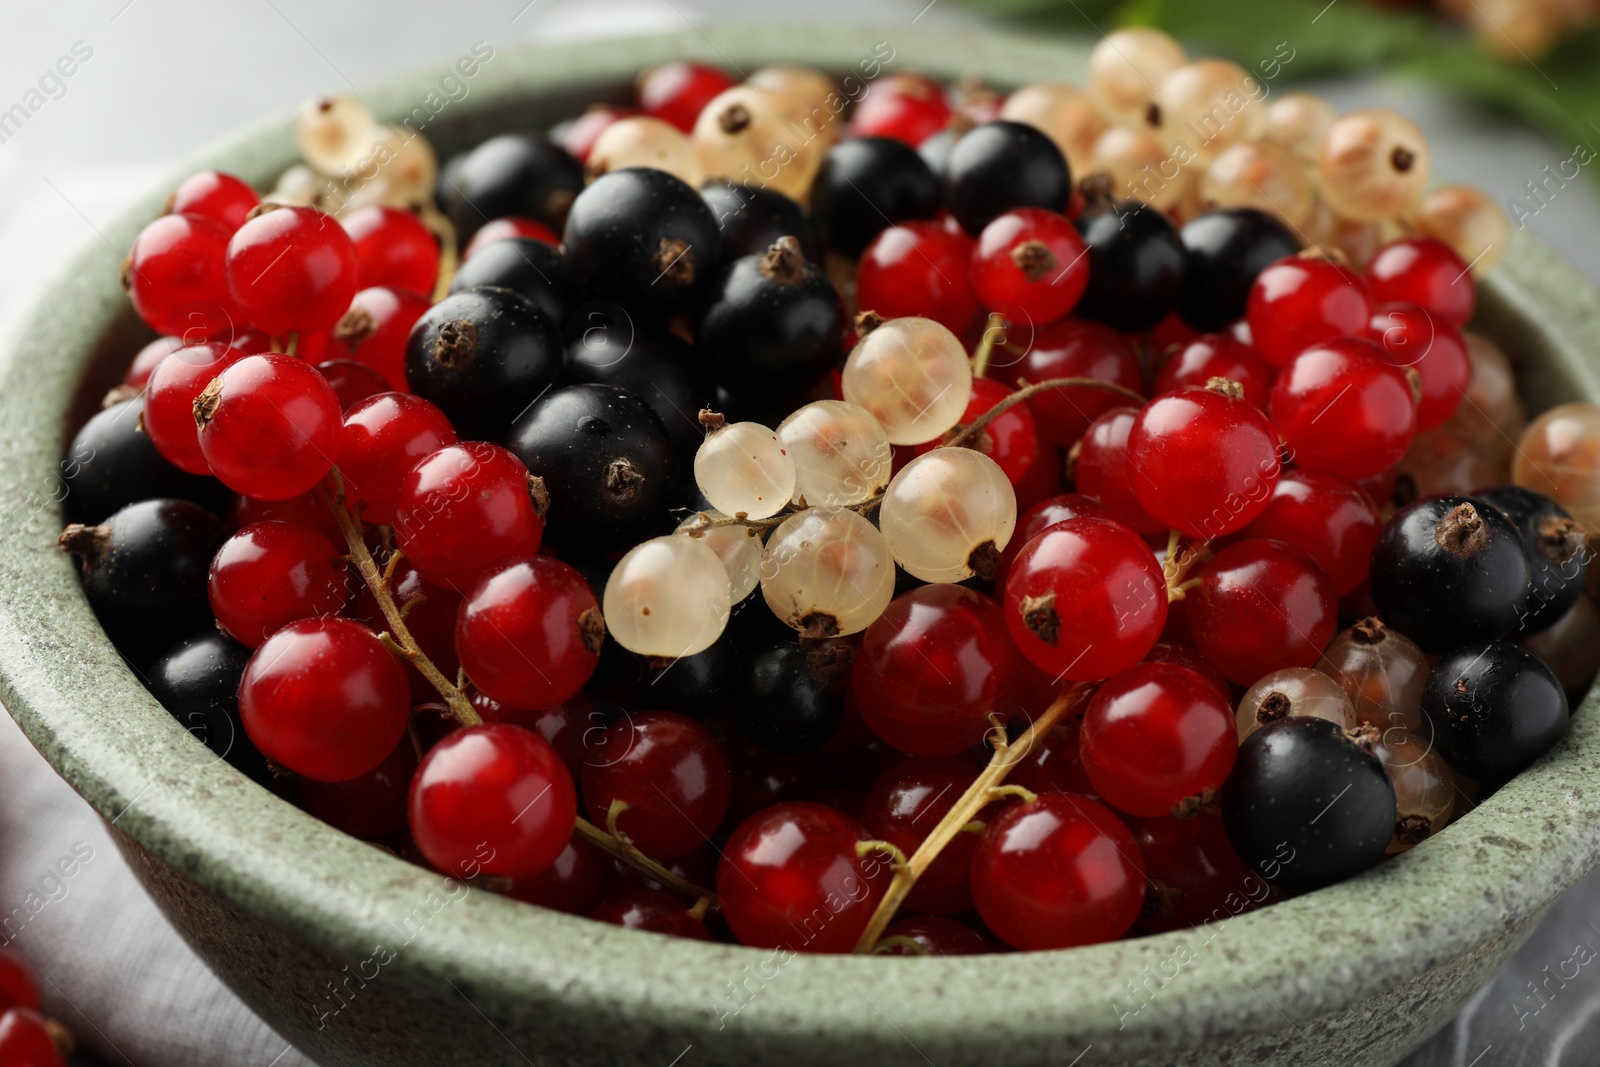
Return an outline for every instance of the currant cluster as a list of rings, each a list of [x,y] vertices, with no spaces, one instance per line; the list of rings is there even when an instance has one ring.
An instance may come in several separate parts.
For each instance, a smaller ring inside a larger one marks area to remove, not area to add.
[[[1553,746],[1600,663],[1600,619],[1586,587],[1588,540],[1600,523],[1600,411],[1569,405],[1526,423],[1505,354],[1468,329],[1493,208],[1433,211],[1421,134],[1389,112],[1342,117],[1307,96],[1260,105],[1198,146],[1181,139],[1245,74],[1144,30],[1120,32],[1094,53],[1089,86],[954,92],[918,74],[886,74],[846,117],[839,85],[821,71],[773,66],[742,81],[687,61],[642,74],[632,106],[603,105],[543,133],[505,133],[437,165],[427,144],[340,97],[309,104],[296,127],[305,160],[264,197],[230,175],[196,174],[138,240],[125,273],[135,309],[158,333],[71,447],[82,462],[61,539],[105,628],[163,704],[220,758],[335,827],[491,892],[637,929],[803,951],[944,954],[1065,947],[1193,925],[1351,876],[1426,839]],[[1184,157],[1173,195],[1125,170],[1154,147]]]

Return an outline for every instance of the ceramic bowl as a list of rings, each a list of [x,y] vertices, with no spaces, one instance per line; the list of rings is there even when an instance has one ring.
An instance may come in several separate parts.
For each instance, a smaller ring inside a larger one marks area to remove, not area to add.
[[[48,761],[108,820],[135,872],[184,936],[225,982],[284,1036],[322,1064],[519,1065],[938,1067],[1068,1064],[1379,1064],[1393,1062],[1435,1030],[1527,935],[1549,903],[1600,859],[1600,716],[1589,699],[1557,750],[1440,836],[1360,877],[1292,901],[1195,930],[1066,951],[938,959],[814,957],[660,938],[530,907],[448,881],[324,826],[217,762],[149,697],[96,625],[67,559],[53,548],[71,478],[58,463],[65,443],[146,335],[116,283],[120,256],[181,176],[208,165],[266,184],[294,158],[288,121],[275,121],[199,156],[90,237],[14,321],[0,355],[0,696]],[[498,130],[547,125],[598,99],[623,99],[634,73],[659,61],[690,56],[744,71],[787,60],[860,75],[863,59],[944,77],[976,73],[1001,86],[1042,79],[1081,80],[1085,46],[991,34],[918,32],[915,28],[749,27],[496,53],[452,100],[440,88],[455,59],[362,95],[392,121],[426,106],[426,133],[445,155]],[[1478,324],[1518,357],[1522,388],[1534,409],[1565,399],[1600,400],[1600,362],[1593,355],[1600,303],[1591,287],[1543,246],[1519,236],[1482,293]]]

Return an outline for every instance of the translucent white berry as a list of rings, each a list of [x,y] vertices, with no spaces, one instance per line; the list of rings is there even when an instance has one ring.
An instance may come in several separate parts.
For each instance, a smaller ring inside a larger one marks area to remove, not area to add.
[[[726,425],[708,434],[694,457],[694,473],[697,485],[714,508],[726,514],[758,519],[774,515],[788,503],[795,491],[795,463],[774,431],[758,423],[745,422]]]
[[[658,537],[635,546],[616,565],[607,582],[602,605],[609,633],[626,649],[649,657],[678,658],[699,653],[716,641],[725,628],[733,602],[729,575],[718,555],[702,539],[673,535]]]
[[[1371,108],[1350,113],[1337,119],[1328,129],[1317,164],[1323,198],[1337,214],[1352,220],[1374,222],[1405,216],[1417,204],[1428,181],[1432,163],[1428,145],[1418,126],[1402,115],[1386,108]]]
[[[680,535],[689,536],[701,541],[713,550],[724,565],[730,584],[732,602],[738,603],[751,593],[759,583],[763,545],[757,531],[746,525],[733,523],[707,528],[700,514],[696,514],[683,521],[674,532]],[[706,519],[714,521],[727,519],[723,513],[714,510],[703,513]]]
[[[586,164],[586,171],[594,176],[629,167],[649,167],[670,173],[697,189],[703,178],[703,172],[694,146],[683,132],[665,121],[647,116],[632,116],[613,123],[604,129],[592,145]]]
[[[1001,468],[989,457],[971,448],[939,447],[910,461],[892,480],[884,496],[879,515],[880,528],[897,562],[913,576],[928,582],[958,582],[978,574],[990,578],[1015,528],[1017,513],[1015,491]]]
[[[1190,63],[1171,72],[1159,85],[1148,120],[1171,154],[1181,162],[1186,158],[1207,162],[1232,145],[1259,139],[1265,128],[1264,92],[1258,80],[1241,66],[1225,60],[1209,59]]]
[[[884,431],[870,412],[856,404],[833,400],[821,400],[800,407],[778,426],[778,435],[795,463],[795,499],[809,506],[839,506],[859,503],[869,499],[886,486],[892,473],[892,449]]]
[[[296,144],[303,159],[314,169],[324,175],[338,175],[354,168],[363,157],[369,155],[385,132],[375,122],[371,113],[362,103],[348,96],[334,95],[308,100],[297,112],[295,123]]]
[[[845,635],[862,631],[881,615],[894,595],[894,560],[880,531],[858,513],[844,508],[810,508],[786,519],[770,536],[763,556],[761,582],[764,599],[778,618],[804,635],[816,637]]]
[[[1157,89],[1168,74],[1186,63],[1187,57],[1182,47],[1170,36],[1159,30],[1143,27],[1132,27],[1116,31],[1102,39],[1090,55],[1088,77],[1088,87],[1104,111],[1117,122],[1130,125],[1145,121],[1147,111]]]
[[[865,409],[879,422],[891,444],[919,444],[936,439],[960,421],[970,398],[972,374],[964,346],[948,328],[925,318],[907,317],[884,322],[866,334],[849,355],[842,376],[844,399]]]

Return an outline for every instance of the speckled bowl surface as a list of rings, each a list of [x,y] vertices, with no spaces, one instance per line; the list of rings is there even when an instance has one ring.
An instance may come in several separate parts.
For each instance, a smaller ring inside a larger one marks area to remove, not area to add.
[[[530,907],[452,883],[336,832],[258,788],[195,742],[147,694],[101,633],[55,540],[71,480],[58,464],[64,444],[146,335],[116,284],[119,258],[183,173],[213,165],[265,184],[295,157],[287,121],[274,122],[204,154],[98,231],[13,322],[0,353],[0,695],[44,756],[110,821],[139,876],[185,936],[239,995],[322,1064],[793,1065],[1293,1064],[1299,1067],[1393,1062],[1437,1028],[1528,933],[1546,906],[1600,859],[1600,720],[1591,697],[1556,751],[1436,839],[1347,883],[1200,930],[1058,952],[947,959],[811,957],[658,938]],[[892,51],[885,69],[981,75],[1000,85],[1050,78],[1081,80],[1084,46],[988,34],[921,33],[912,28],[771,27],[697,29],[673,36],[496,53],[424,130],[445,155],[498,130],[547,125],[595,99],[620,99],[636,70],[674,57],[697,57],[746,71],[785,60],[843,71]],[[1482,294],[1478,324],[1513,353],[1533,408],[1572,398],[1600,399],[1600,298],[1546,248],[1519,236]],[[363,95],[381,115],[396,118],[424,105],[456,57]]]

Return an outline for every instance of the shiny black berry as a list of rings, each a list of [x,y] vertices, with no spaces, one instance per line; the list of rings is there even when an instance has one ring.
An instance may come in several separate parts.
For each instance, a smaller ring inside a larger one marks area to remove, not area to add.
[[[138,501],[156,498],[186,499],[219,514],[226,514],[233,496],[217,479],[190,474],[175,467],[157,452],[149,438],[137,428],[144,409],[144,397],[137,396],[98,411],[76,434],[58,468],[60,480],[54,492],[70,522],[98,523],[120,509]]]
[[[1327,886],[1372,867],[1382,859],[1395,831],[1397,810],[1394,788],[1373,748],[1379,736],[1375,728],[1361,728],[1359,737],[1347,733],[1336,724],[1320,718],[1288,717],[1266,724],[1243,742],[1220,799],[1227,835],[1243,860],[1263,878],[1295,893]]]
[[[265,759],[245,733],[238,717],[237,695],[242,676],[251,656],[250,650],[211,629],[178,643],[152,664],[145,680],[151,693],[181,725],[217,755],[259,783],[266,784],[272,779]]]
[[[207,592],[207,580],[211,560],[228,535],[220,518],[200,506],[186,500],[160,499],[139,502],[121,509],[96,526],[70,524],[59,537],[57,546],[73,555],[79,565],[85,594],[106,632],[126,656],[138,663],[213,623]]]
[[[743,735],[763,749],[784,754],[808,752],[820,747],[838,728],[845,712],[845,697],[851,657],[851,646],[838,640],[803,646],[789,638],[764,649],[744,663],[733,707],[735,721]]]
[[[1143,332],[1157,325],[1176,307],[1184,289],[1186,258],[1177,230],[1165,214],[1138,201],[1119,201],[1088,210],[1075,220],[1089,253],[1089,282],[1075,312],[1078,316],[1101,322],[1123,332]]]
[[[668,172],[649,168],[626,168],[601,175],[578,196],[568,217],[563,240],[564,256],[581,295],[619,302],[635,315],[662,316],[693,307],[718,272],[720,248],[716,223],[707,204],[695,190]]]
[[[782,237],[763,254],[743,257],[721,274],[695,329],[696,349],[716,383],[737,395],[805,388],[841,362],[845,312],[837,291],[822,270],[805,260],[795,237]]]
[[[599,384],[628,389],[645,401],[659,415],[679,459],[692,456],[705,435],[697,418],[699,410],[711,405],[715,390],[694,349],[671,332],[651,324],[636,324],[619,305],[597,300],[578,307],[568,324],[564,384]]]
[[[1435,665],[1424,688],[1422,708],[1432,729],[1434,746],[1449,765],[1459,773],[1496,787],[1535,762],[1565,735],[1569,722],[1569,704],[1563,687],[1551,669],[1526,648],[1504,641],[1493,640],[1469,643],[1449,652]]]
[[[633,392],[605,385],[583,384],[554,388],[538,399],[512,426],[504,444],[523,461],[531,473],[544,479],[550,500],[543,538],[555,548],[600,553],[624,550],[660,531],[677,486],[678,471],[672,447],[659,416]]]
[[[569,153],[540,134],[518,133],[493,137],[450,164],[441,183],[440,199],[455,228],[462,248],[477,230],[494,219],[509,216],[531,217],[560,233],[574,199],[584,187],[583,166]]]
[[[406,377],[412,391],[443,410],[463,439],[495,440],[502,436],[513,419],[556,380],[562,363],[562,347],[552,323],[531,299],[506,289],[483,288],[449,295],[422,315],[407,338]]]
[[[762,253],[781,236],[793,236],[798,239],[807,259],[820,262],[812,221],[801,206],[785,195],[764,186],[714,179],[701,186],[700,194],[710,209],[719,232],[722,262],[726,264],[744,256]]]
[[[1442,495],[1417,501],[1397,513],[1385,526],[1372,552],[1369,577],[1373,600],[1384,623],[1414,640],[1425,651],[1437,654],[1466,643],[1500,637],[1516,628],[1529,598],[1530,569],[1525,544],[1516,527],[1500,510],[1478,498]]]
[[[967,233],[976,237],[993,218],[1017,207],[1034,206],[1064,213],[1071,195],[1072,186],[1069,165],[1058,147],[1043,132],[1024,124],[1002,120],[981,124],[967,131],[952,147],[944,168],[943,179],[945,204]]]
[[[939,183],[917,150],[899,140],[877,137],[847,139],[828,150],[811,188],[811,210],[828,250],[851,257],[858,256],[874,236],[898,221],[932,218],[941,204]]]
[[[576,291],[560,252],[544,242],[530,238],[514,237],[495,242],[479,250],[457,269],[450,286],[451,294],[482,287],[506,288],[529,298],[542,310],[552,324],[559,327],[566,323],[576,302]]]
[[[1527,547],[1530,566],[1530,593],[1517,633],[1519,637],[1541,632],[1560,620],[1572,607],[1584,589],[1590,553],[1583,529],[1564,508],[1547,496],[1525,488],[1508,485],[1481,491],[1475,495],[1496,507],[1516,525]]]
[[[1299,250],[1300,245],[1294,235],[1276,218],[1257,209],[1237,207],[1217,210],[1199,216],[1184,226],[1180,234],[1186,257],[1185,286],[1177,309],[1185,321],[1200,331],[1218,330],[1244,315],[1249,293],[1257,275],[1268,265]]]

